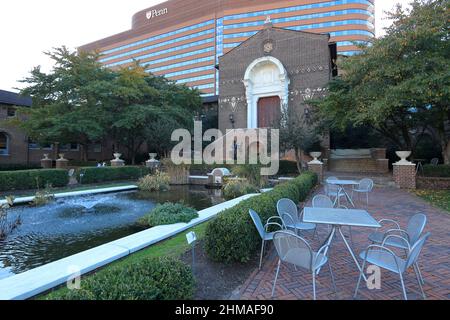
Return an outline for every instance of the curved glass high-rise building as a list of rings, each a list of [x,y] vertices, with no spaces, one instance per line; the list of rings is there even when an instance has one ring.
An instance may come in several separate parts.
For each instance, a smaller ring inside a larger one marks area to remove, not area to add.
[[[151,8],[140,11],[133,16],[131,30],[82,46],[80,50],[90,51],[96,50],[101,53],[100,62],[109,67],[125,67],[137,59],[148,71],[158,75],[163,75],[173,80],[201,90],[204,96],[218,95],[218,73],[215,66],[218,62],[218,57],[231,50],[263,28],[265,21],[269,16],[274,26],[287,29],[330,34],[330,41],[336,42],[339,54],[350,55],[359,52],[355,42],[366,41],[375,35],[374,18],[374,0],[292,0],[288,1],[272,0],[169,0]]]

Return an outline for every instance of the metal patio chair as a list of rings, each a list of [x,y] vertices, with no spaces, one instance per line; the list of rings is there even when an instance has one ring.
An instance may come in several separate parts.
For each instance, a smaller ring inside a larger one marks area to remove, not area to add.
[[[333,176],[329,177],[325,180],[326,183],[324,187],[326,195],[331,198],[331,197],[335,198],[339,197],[339,199],[335,202],[340,203],[340,197],[345,197],[345,195],[344,193],[340,193],[339,190],[340,189],[338,185],[334,185],[327,183],[330,180],[339,180],[337,177]]]
[[[430,164],[436,166],[439,164],[439,158],[433,158],[432,160],[431,158]]]
[[[423,298],[426,299],[426,298],[418,272],[416,268],[418,258],[426,241],[429,237],[431,233],[426,233],[410,248],[408,250],[408,254],[405,260],[397,256],[393,251],[386,247],[386,242],[393,238],[396,238],[408,244],[408,240],[400,236],[392,234],[387,236],[381,245],[371,245],[367,247],[367,249],[360,254],[360,258],[364,260],[360,273],[354,296],[356,299],[359,288],[363,272],[364,272],[366,263],[368,263],[398,274],[401,282],[404,298],[407,301],[407,296],[403,278],[403,274],[410,268],[413,267]]]
[[[365,178],[360,181],[358,185],[352,188],[352,200],[353,198],[353,194],[354,192],[358,193],[358,200],[360,200],[359,194],[364,193],[366,194],[367,206],[369,205],[369,193],[372,192],[374,185],[374,183],[372,179]]]
[[[316,233],[316,225],[312,223],[306,223],[302,221],[302,214],[299,215],[297,205],[290,199],[284,198],[286,199],[280,199],[277,203],[277,210],[278,214],[281,218],[282,221],[285,228],[290,229],[294,229],[297,234],[301,231],[305,231],[314,230],[313,239]]]
[[[320,268],[328,262],[329,269],[334,291],[337,292],[332,269],[328,259],[324,253],[326,249],[329,245],[325,245],[316,252],[313,251],[307,241],[289,230],[287,230],[274,232],[273,240],[279,259],[275,277],[272,290],[272,297],[273,297],[280,269],[282,263],[288,263],[312,273],[313,293],[314,300],[316,300],[316,277]]]
[[[371,234],[368,237],[372,244],[380,244],[384,242],[386,246],[389,246],[401,249],[403,249],[407,255],[408,248],[412,247],[419,239],[426,225],[427,221],[426,215],[422,214],[416,214],[409,219],[406,230],[401,229],[399,224],[395,221],[390,219],[383,219],[378,222],[383,227],[379,228],[381,229],[389,223],[395,225],[395,228],[384,230],[386,231],[378,231]],[[406,242],[402,239],[394,237],[384,241],[388,236],[393,234],[398,235],[407,240]],[[418,264],[416,264],[417,271],[419,276],[423,285],[424,281]]]
[[[278,219],[278,221],[282,222],[280,217],[276,216],[270,217],[267,221],[265,225],[263,225],[260,217],[258,213],[257,213],[253,210],[249,209],[249,213],[252,219],[259,234],[262,239],[261,254],[260,258],[259,269],[261,269],[263,256],[264,252],[265,242],[273,240],[273,238],[274,232],[268,232],[268,228],[271,226],[275,226],[281,228],[279,229],[283,229],[283,225],[272,221]]]

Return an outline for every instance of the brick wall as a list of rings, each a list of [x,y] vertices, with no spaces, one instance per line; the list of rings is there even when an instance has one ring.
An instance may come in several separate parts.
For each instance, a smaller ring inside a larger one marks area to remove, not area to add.
[[[416,189],[416,167],[414,164],[408,165],[404,165],[394,164],[393,167],[393,175],[394,181],[399,188],[404,189]]]

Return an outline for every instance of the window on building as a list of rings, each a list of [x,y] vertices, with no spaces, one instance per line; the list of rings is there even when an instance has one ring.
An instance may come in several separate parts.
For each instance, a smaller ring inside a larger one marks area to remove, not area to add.
[[[88,152],[99,153],[103,152],[102,151],[102,147],[101,143],[93,143],[88,146]]]
[[[6,133],[2,132],[0,132],[0,155],[8,155],[9,153],[9,137]]]
[[[28,146],[30,150],[53,150],[53,145],[51,144],[40,144],[35,141],[34,141],[31,139],[29,139]]]
[[[8,118],[11,118],[16,116],[16,108],[12,107],[8,107],[7,110],[7,114]]]
[[[76,143],[68,143],[70,144],[61,145],[60,148],[61,151],[79,151],[79,145]]]

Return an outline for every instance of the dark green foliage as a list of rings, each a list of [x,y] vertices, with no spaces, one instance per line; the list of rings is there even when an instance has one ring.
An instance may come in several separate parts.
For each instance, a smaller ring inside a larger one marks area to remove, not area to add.
[[[279,170],[277,175],[279,176],[288,175],[297,175],[299,174],[297,166],[297,163],[294,161],[284,160],[280,160],[279,165]]]
[[[66,170],[58,169],[42,169],[38,170],[30,170],[8,171],[0,172],[0,191],[24,190],[31,189],[42,188],[48,185],[55,187],[64,187],[68,184],[69,180],[68,174]]]
[[[81,168],[77,170],[77,179],[80,183],[85,184],[97,183],[102,182],[124,180],[137,180],[143,176],[149,173],[149,171],[146,167],[138,166],[126,166],[122,167],[89,167]],[[81,173],[84,175],[80,178]]]
[[[425,165],[423,169],[424,176],[433,177],[446,177],[450,178],[450,165],[436,165],[438,166],[430,165]]]
[[[180,203],[168,203],[157,205],[151,212],[140,219],[139,222],[140,224],[145,226],[152,227],[160,225],[168,225],[178,223],[188,223],[192,220],[198,217],[198,213],[195,209],[188,207]]]
[[[61,292],[51,296],[51,300],[187,300],[193,298],[195,283],[191,268],[179,260],[174,258],[147,258],[138,262],[124,266],[112,268],[96,273],[91,276],[82,279],[81,284],[81,290],[61,291]]]
[[[253,223],[248,213],[249,209],[255,210],[260,216],[262,221],[266,221],[269,217],[276,215],[276,204],[279,199],[284,198],[288,198],[297,203],[304,201],[317,183],[317,175],[311,172],[307,172],[289,182],[279,185],[270,191],[243,201],[237,205],[220,213],[207,227],[205,241],[205,248],[207,253],[210,258],[216,261],[227,262],[245,262],[250,259],[259,246],[261,240]]]
[[[8,171],[27,170],[32,170],[39,169],[41,168],[40,164],[36,163],[37,164],[0,164],[0,171]]]
[[[245,180],[239,180],[229,180],[225,186],[223,188],[223,195],[226,200],[229,200],[237,198],[244,195],[254,193],[258,193],[259,189]]]

